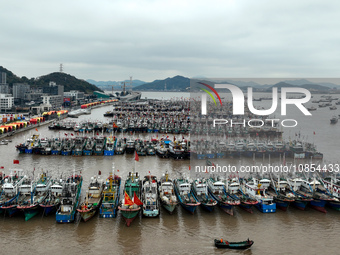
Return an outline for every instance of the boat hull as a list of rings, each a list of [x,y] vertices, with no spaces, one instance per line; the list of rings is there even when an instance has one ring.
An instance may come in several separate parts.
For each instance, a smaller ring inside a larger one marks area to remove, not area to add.
[[[176,208],[177,204],[172,204],[162,203],[162,206],[171,214],[173,213]]]
[[[133,221],[138,215],[140,210],[140,208],[134,209],[124,209],[120,207],[118,207],[121,212],[122,216],[125,221],[127,226],[129,227]]]
[[[56,212],[60,205],[61,204],[56,204],[58,205],[40,205],[40,206],[43,210],[43,214],[46,216],[52,214],[50,213]]]
[[[310,206],[314,209],[323,213],[327,213],[326,209],[325,208],[326,202],[328,201],[322,200],[317,200],[315,199],[310,202]]]
[[[294,207],[300,210],[305,210],[306,207],[309,201],[294,201],[292,204]]]
[[[270,205],[266,204],[265,204],[261,202],[260,202],[254,206],[261,212],[264,213],[275,213],[276,211],[276,203],[268,204]]]

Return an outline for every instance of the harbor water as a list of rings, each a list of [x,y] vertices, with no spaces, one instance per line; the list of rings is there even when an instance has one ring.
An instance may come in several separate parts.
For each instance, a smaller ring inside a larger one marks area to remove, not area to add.
[[[172,216],[162,208],[159,218],[136,218],[128,228],[120,214],[115,219],[104,219],[97,216],[85,223],[80,221],[70,224],[57,224],[54,215],[44,217],[40,214],[26,222],[21,214],[10,218],[0,214],[0,242],[1,254],[23,253],[28,254],[170,254],[285,254],[339,254],[340,245],[339,240],[340,212],[327,208],[328,213],[321,213],[308,207],[304,212],[290,206],[286,212],[279,210],[271,214],[264,214],[255,209],[251,214],[239,208],[235,209],[234,216],[230,216],[217,207],[210,213],[200,208],[192,215],[178,206]],[[27,154],[19,154],[14,147],[34,133],[39,133],[41,137],[65,136],[64,131],[50,131],[47,125],[38,127],[38,131],[33,130],[17,134],[11,138],[12,142],[7,145],[0,146],[1,164],[7,174],[11,168],[19,168],[36,176],[45,171],[55,174],[71,174],[75,170],[83,175],[82,200],[91,177],[101,171],[102,178],[106,178],[114,165],[118,175],[122,176],[123,184],[128,173],[134,168],[142,177],[150,173],[160,178],[167,170],[171,178],[178,178],[182,172],[189,173],[190,160],[163,159],[156,156],[139,157],[139,161],[135,162],[133,154],[106,156],[73,157],[69,156],[47,156]],[[299,122],[298,126],[289,130],[285,129],[283,137],[288,140],[299,138],[316,144],[318,150],[324,154],[324,159],[321,163],[339,163],[340,122],[332,126],[329,121],[333,114],[340,114],[340,110],[330,111],[328,107],[314,111],[312,117],[305,117],[295,111],[285,118],[296,118]],[[244,251],[220,250],[215,248],[213,240],[222,238],[229,241],[254,240],[252,248]],[[89,119],[107,122],[112,118],[102,117],[106,111],[111,110],[112,106],[93,109],[91,115],[80,116],[77,121]],[[227,164],[251,164],[251,160],[237,159],[224,159]],[[161,93],[164,98],[184,97],[183,93]],[[157,98],[157,94],[143,93],[142,97]],[[14,158],[20,161],[18,165],[13,165]],[[268,159],[257,159],[269,164]],[[266,108],[272,102],[263,102]]]

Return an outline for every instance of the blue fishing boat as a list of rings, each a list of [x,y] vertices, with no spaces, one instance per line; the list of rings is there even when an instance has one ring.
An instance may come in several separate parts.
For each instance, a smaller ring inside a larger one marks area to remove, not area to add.
[[[82,156],[83,152],[83,150],[86,144],[86,140],[84,138],[80,137],[76,137],[75,139],[74,146],[72,149],[72,156]]]
[[[52,213],[57,211],[59,209],[61,201],[61,197],[63,189],[63,181],[62,179],[58,180],[59,179],[55,179],[53,180],[49,190],[48,195],[44,201],[40,204],[40,206],[43,210],[43,215],[47,216],[48,215]]]
[[[62,155],[66,156],[71,155],[73,147],[74,147],[74,139],[65,138],[63,141],[63,146],[61,151],[61,155]]]
[[[2,189],[0,197],[0,207],[1,211],[6,211],[6,207],[16,204],[19,194],[19,188],[18,188],[22,183],[24,180],[24,176],[21,169],[19,170],[14,170],[12,169],[9,176],[4,176],[3,184],[2,185]]]
[[[63,188],[61,198],[61,204],[59,208],[56,213],[56,221],[59,223],[67,223],[74,222],[75,218],[76,209],[77,209],[81,192],[82,183],[83,179],[81,175],[75,175],[75,174],[70,177],[67,180],[63,185]]]
[[[294,207],[300,210],[305,210],[307,206],[313,199],[312,195],[309,192],[307,193],[303,191],[302,190],[302,185],[303,179],[296,177],[298,178],[288,179],[287,180],[290,187],[290,188],[295,196],[295,199],[293,203],[292,204]]]
[[[213,211],[214,207],[217,205],[217,201],[212,197],[208,190],[208,185],[206,180],[204,179],[196,179],[192,184],[192,190],[194,195],[196,199],[204,209],[210,212]]]
[[[329,206],[334,209],[338,211],[340,211],[340,180],[334,177],[325,177],[322,182],[329,192],[333,197],[334,198],[333,201],[330,201],[326,204]]]
[[[104,156],[113,156],[114,154],[115,148],[115,144],[116,142],[115,137],[109,136],[108,138],[107,136],[106,143],[104,149]]]
[[[258,202],[259,203],[255,205],[260,212],[265,213],[272,213],[276,212],[276,204],[277,203],[273,202],[273,197],[266,194],[266,192],[270,184],[270,180],[266,179],[262,179],[260,180],[256,178],[253,178],[244,184],[246,192],[250,197],[255,198]]]
[[[182,178],[180,179],[175,179],[174,182],[175,193],[179,202],[183,208],[190,212],[190,213],[194,214],[194,213],[196,209],[200,204],[197,200],[193,194],[191,190],[191,184],[187,178]]]
[[[101,206],[99,210],[100,217],[103,218],[114,218],[117,216],[119,201],[120,195],[121,177],[114,175],[111,173],[109,177],[106,180],[103,192],[103,198]]]
[[[91,156],[93,153],[94,148],[96,144],[94,138],[87,138],[86,140],[86,144],[83,150],[83,155],[87,156]]]
[[[103,136],[97,136],[95,139],[95,145],[93,150],[93,154],[97,156],[99,156],[103,155],[103,153],[105,146],[106,142],[106,138]]]

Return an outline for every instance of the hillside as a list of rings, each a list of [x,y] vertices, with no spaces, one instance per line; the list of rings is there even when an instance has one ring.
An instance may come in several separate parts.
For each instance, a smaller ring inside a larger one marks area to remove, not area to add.
[[[300,85],[290,84],[289,81],[284,81],[286,82],[280,82],[272,86],[266,91],[271,92],[273,87],[277,87],[279,92],[280,90],[281,92],[281,88],[284,87],[299,87],[304,88],[310,91],[325,92],[329,91],[331,89],[328,87],[316,84],[302,84]]]
[[[190,79],[182,76],[176,76],[171,78],[167,78],[163,80],[156,80],[150,83],[147,83],[133,88],[133,90],[142,91],[187,91],[190,86]]]
[[[102,91],[101,89],[96,86],[91,84],[84,80],[77,79],[77,78],[68,74],[57,72],[46,75],[40,77],[36,79],[35,84],[36,86],[41,87],[49,84],[50,81],[54,81],[58,85],[64,85],[64,91],[66,92],[72,90],[77,90],[90,94],[94,92],[95,91]]]
[[[87,79],[86,81],[94,85],[103,90],[112,90],[112,86],[114,90],[122,90],[123,83],[127,84],[126,85],[126,86],[130,86],[130,80],[118,81],[96,81],[91,79]],[[132,87],[134,87],[142,85],[146,83],[146,82],[139,80],[132,80]]]
[[[41,76],[37,78],[32,78],[28,79],[28,78],[24,76],[20,78],[4,67],[0,66],[0,72],[4,72],[7,73],[7,82],[11,87],[15,83],[26,83],[34,87],[41,87],[48,86],[50,81],[54,81],[58,85],[64,85],[64,91],[67,92],[71,90],[78,90],[87,93],[91,94],[95,91],[103,91],[95,86],[83,80],[78,79],[75,77],[68,74],[57,72],[46,75]]]

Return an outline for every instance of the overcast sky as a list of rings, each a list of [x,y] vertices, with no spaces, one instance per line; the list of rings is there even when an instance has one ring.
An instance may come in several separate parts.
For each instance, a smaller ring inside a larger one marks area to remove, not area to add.
[[[150,81],[180,75],[191,77],[297,77],[339,77],[340,61],[340,2],[303,0],[285,1],[199,0],[188,1],[182,0],[151,0],[147,1],[111,0],[60,0],[56,1],[36,0],[16,0],[10,1],[0,0],[0,36],[0,65],[20,76],[35,77],[58,71],[61,62],[64,67],[64,72],[81,79],[108,80],[126,80],[131,76],[135,79]]]

